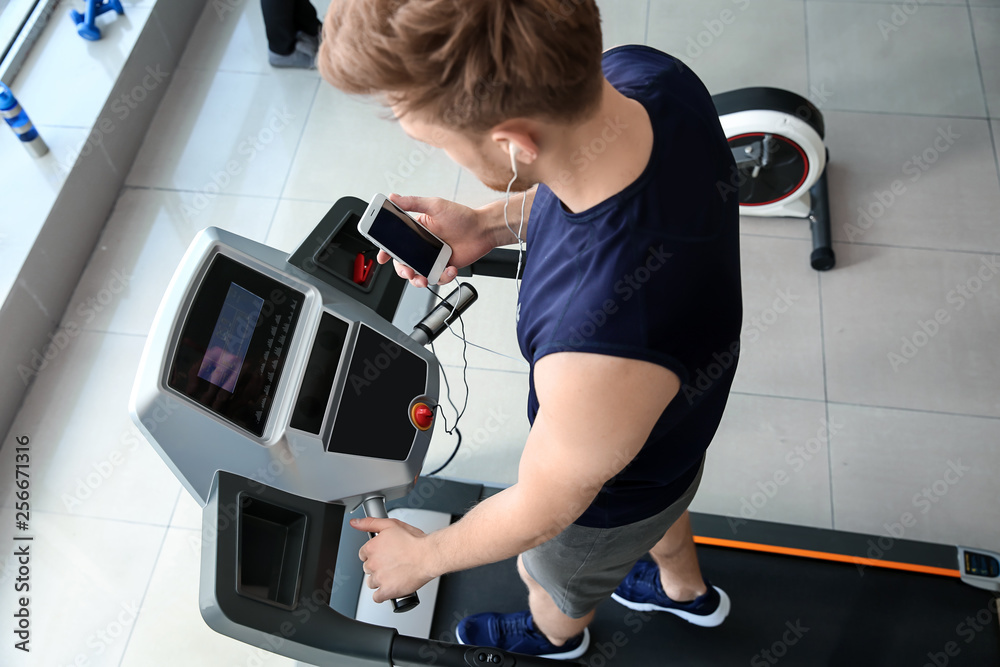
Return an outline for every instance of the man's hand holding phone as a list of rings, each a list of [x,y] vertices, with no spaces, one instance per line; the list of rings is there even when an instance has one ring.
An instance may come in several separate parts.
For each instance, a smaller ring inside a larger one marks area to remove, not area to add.
[[[487,253],[495,247],[494,233],[486,228],[480,212],[475,209],[441,198],[404,196],[393,194],[386,198],[400,209],[416,213],[415,221],[451,249],[451,253],[436,284],[446,284],[456,277],[458,268],[467,266]],[[402,247],[394,248],[390,239],[385,234],[380,236],[370,228],[365,230],[363,226],[370,218],[367,211],[359,227],[365,235],[381,247],[377,259],[381,265],[393,259],[396,273],[418,288],[428,285],[427,276],[421,274],[408,263],[400,260],[408,250]]]

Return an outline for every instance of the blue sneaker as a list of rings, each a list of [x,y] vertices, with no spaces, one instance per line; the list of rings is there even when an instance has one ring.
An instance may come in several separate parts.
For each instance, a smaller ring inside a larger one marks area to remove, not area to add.
[[[729,598],[725,592],[713,586],[706,579],[707,592],[692,601],[680,603],[674,601],[667,597],[662,588],[658,567],[655,563],[647,561],[638,561],[627,576],[612,595],[614,600],[625,606],[638,611],[665,611],[676,615],[696,625],[704,627],[714,627],[720,625],[729,613],[731,605]]]
[[[456,631],[458,642],[463,645],[486,646],[523,654],[560,660],[571,660],[581,656],[588,650],[590,639],[589,630],[585,628],[581,634],[560,646],[555,646],[540,632],[535,628],[530,610],[511,614],[491,613],[482,613],[468,616],[459,622]]]

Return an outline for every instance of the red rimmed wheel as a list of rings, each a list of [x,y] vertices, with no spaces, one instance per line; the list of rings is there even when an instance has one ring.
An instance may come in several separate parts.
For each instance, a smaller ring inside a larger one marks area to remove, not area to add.
[[[741,206],[763,206],[780,202],[799,190],[809,174],[810,162],[804,150],[796,143],[780,135],[761,132],[753,132],[730,137],[728,142],[735,155],[742,153],[754,159],[738,161],[739,202]]]

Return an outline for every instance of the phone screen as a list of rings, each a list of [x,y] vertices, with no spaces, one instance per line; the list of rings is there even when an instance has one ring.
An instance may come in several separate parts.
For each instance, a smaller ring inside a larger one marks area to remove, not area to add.
[[[373,221],[368,233],[386,248],[421,275],[428,278],[441,251],[443,244],[409,216],[389,201],[387,199]]]

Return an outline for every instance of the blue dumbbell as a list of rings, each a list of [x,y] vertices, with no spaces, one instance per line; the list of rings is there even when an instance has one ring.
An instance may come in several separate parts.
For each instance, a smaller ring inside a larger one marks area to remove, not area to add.
[[[114,10],[119,16],[124,13],[120,0],[86,0],[85,15],[75,10],[71,10],[70,15],[77,27],[78,33],[84,38],[91,41],[95,41],[101,39],[101,33],[95,23],[96,17],[108,11]]]

